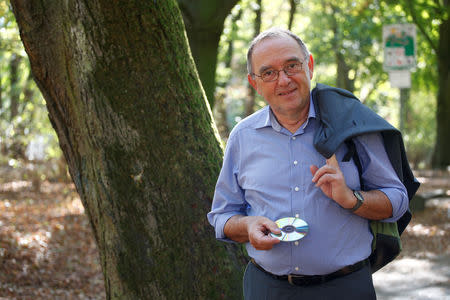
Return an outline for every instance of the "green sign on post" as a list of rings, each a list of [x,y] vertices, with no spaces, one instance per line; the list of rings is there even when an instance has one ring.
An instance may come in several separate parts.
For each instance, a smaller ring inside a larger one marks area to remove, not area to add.
[[[384,61],[383,67],[385,71],[406,70],[410,70],[416,66],[416,28],[414,24],[392,24],[390,25],[384,25],[383,28]]]

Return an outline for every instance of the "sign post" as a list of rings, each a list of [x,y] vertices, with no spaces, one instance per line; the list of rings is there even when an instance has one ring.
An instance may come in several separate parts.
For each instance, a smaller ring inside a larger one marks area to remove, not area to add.
[[[408,114],[409,92],[411,85],[411,69],[415,68],[416,64],[416,28],[414,24],[392,24],[383,26],[384,63],[383,64],[383,69],[389,73],[389,78],[391,87],[396,87],[400,89],[400,106],[399,127],[402,132],[405,128],[405,123]]]

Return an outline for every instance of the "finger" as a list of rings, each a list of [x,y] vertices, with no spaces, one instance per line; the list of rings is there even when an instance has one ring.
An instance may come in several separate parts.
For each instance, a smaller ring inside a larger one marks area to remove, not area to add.
[[[254,248],[258,250],[267,250],[272,249],[273,245],[274,245],[280,242],[280,240],[270,235],[260,234],[256,234],[258,235],[253,235],[250,239],[250,241]]]
[[[315,165],[310,165],[310,170],[313,177],[319,168]]]
[[[337,169],[329,165],[325,165],[323,166],[317,170],[316,171],[312,179],[313,182],[317,182],[323,175],[330,173],[335,173]]]
[[[338,178],[336,174],[332,174],[329,173],[325,174],[319,178],[318,179],[316,183],[316,186],[319,187],[325,184],[328,184],[333,182],[337,180]]]
[[[275,222],[271,221],[269,221],[265,224],[264,224],[269,231],[276,234],[280,234],[281,232],[278,226]]]

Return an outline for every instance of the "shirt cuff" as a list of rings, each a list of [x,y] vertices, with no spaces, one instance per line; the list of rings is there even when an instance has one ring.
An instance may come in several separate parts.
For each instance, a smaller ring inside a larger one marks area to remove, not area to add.
[[[224,232],[224,227],[226,223],[229,219],[235,215],[240,215],[239,213],[233,212],[228,212],[230,213],[225,213],[218,216],[217,217],[216,221],[214,226],[216,235],[216,239],[220,241],[236,243],[232,240],[228,238],[227,238]]]
[[[403,191],[395,188],[380,188],[382,189],[378,189],[385,194],[388,198],[391,203],[392,207],[392,217],[385,219],[379,221],[389,223],[395,222],[405,213],[408,207],[408,203],[409,203],[407,196]]]

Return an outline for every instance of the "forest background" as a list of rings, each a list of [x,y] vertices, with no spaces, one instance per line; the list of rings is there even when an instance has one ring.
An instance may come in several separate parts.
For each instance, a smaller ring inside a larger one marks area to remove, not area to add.
[[[402,128],[408,157],[415,170],[423,170],[435,167],[445,171],[448,165],[450,152],[435,156],[438,136],[449,129],[438,125],[436,116],[440,113],[448,113],[449,101],[448,85],[443,86],[440,77],[443,52],[440,45],[448,38],[448,1],[293,1],[227,1],[230,11],[225,10],[223,29],[220,25],[217,60],[206,70],[196,62],[206,95],[213,111],[216,124],[224,144],[230,130],[240,120],[266,104],[248,85],[246,77],[246,50],[251,39],[259,32],[273,26],[288,28],[304,39],[315,59],[314,81],[345,88],[355,93],[358,98],[394,125]],[[45,101],[33,80],[28,59],[23,47],[9,1],[0,1],[0,165],[2,172],[0,183],[7,183],[14,177],[30,183],[31,190],[38,191],[49,182],[70,181],[65,161],[58,144],[58,140],[49,120]],[[397,23],[414,23],[417,27],[417,66],[412,72],[412,88],[404,91],[390,87],[387,74],[383,69],[382,25]],[[188,1],[178,1],[184,17],[190,42],[195,40],[195,23],[190,23]],[[203,55],[191,45],[194,59]],[[438,95],[444,94],[443,103],[438,104]],[[448,73],[448,57],[444,70]],[[441,24],[447,24],[446,32]]]
[[[248,85],[246,77],[246,50],[251,39],[259,32],[273,26],[288,28],[303,38],[315,60],[315,71],[313,85],[317,82],[345,88],[351,91],[364,103],[397,127],[401,124],[409,160],[416,169],[430,168],[436,139],[436,99],[439,87],[437,53],[440,38],[439,27],[448,17],[448,6],[441,1],[298,1],[261,1],[241,0],[234,6],[225,20],[218,50],[215,83],[212,88],[205,89],[214,112],[216,123],[222,137],[225,141],[230,130],[239,120],[265,105],[260,95],[255,95]],[[47,116],[45,101],[33,80],[28,61],[9,2],[4,0],[0,4],[0,144],[1,148],[0,165],[8,165],[14,168],[23,167],[32,162],[28,168],[35,169],[40,179],[64,176],[64,165],[56,136]],[[417,23],[417,66],[412,72],[412,88],[408,89],[406,101],[400,103],[400,89],[390,87],[388,73],[383,70],[382,25],[400,23]]]

